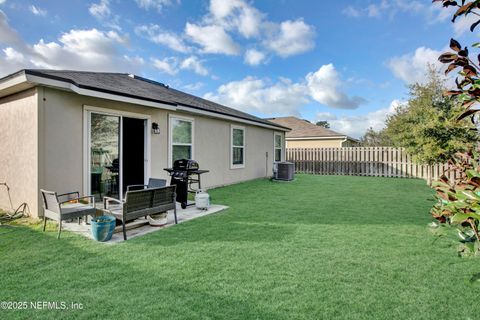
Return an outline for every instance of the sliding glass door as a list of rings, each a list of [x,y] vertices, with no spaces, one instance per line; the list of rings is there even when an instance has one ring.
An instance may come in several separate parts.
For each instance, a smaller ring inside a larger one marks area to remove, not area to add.
[[[120,129],[120,122],[121,118],[117,116],[94,113],[90,113],[90,158],[90,194],[94,195],[97,200],[101,200],[103,196],[113,197],[119,199],[120,191]]]
[[[147,119],[130,117],[102,112],[88,111],[86,115],[88,132],[87,151],[88,152],[86,181],[88,194],[94,195],[97,201],[101,201],[104,196],[122,199],[126,191],[128,185],[139,184],[144,184],[148,175],[147,168],[148,163],[147,150]]]

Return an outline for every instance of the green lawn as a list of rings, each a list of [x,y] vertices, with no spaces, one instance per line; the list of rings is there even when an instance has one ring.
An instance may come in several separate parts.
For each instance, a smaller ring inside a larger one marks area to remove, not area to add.
[[[59,241],[52,225],[49,233],[41,233],[38,226],[0,229],[0,301],[60,301],[83,303],[83,310],[42,310],[0,311],[0,319],[18,318],[141,319],[443,319],[479,319],[478,299],[480,288],[471,278],[480,272],[479,259],[457,258],[455,246],[451,242],[435,238],[427,227],[430,218],[428,212],[433,200],[433,193],[422,180],[333,176],[315,176],[299,175],[293,183],[281,183],[262,180],[211,190],[213,202],[229,205],[228,211],[192,221],[114,246],[100,244],[65,231]]]

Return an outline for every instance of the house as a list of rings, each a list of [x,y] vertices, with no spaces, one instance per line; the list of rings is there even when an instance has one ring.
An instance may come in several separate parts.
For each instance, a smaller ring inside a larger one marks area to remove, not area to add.
[[[26,69],[0,79],[0,182],[6,182],[10,188],[11,199],[14,206],[24,202],[28,204],[33,216],[38,216],[41,211],[40,188],[64,192],[77,190],[84,194],[94,194],[99,201],[104,194],[121,198],[127,185],[147,183],[149,177],[168,179],[168,174],[163,169],[172,166],[173,161],[184,157],[197,160],[201,168],[211,171],[202,176],[202,187],[215,187],[271,175],[273,163],[284,159],[284,136],[288,128],[231,108],[176,90],[158,82],[133,75],[116,73],[40,70]],[[0,189],[0,207],[7,208],[11,206],[8,195]]]
[[[286,148],[333,148],[350,147],[358,144],[358,140],[341,133],[313,124],[306,120],[291,116],[286,117],[268,118],[269,121],[275,124],[290,128],[292,130],[286,133]]]

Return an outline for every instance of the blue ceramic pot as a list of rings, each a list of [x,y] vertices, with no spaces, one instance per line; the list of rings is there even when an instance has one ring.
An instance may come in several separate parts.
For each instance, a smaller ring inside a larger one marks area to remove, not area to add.
[[[91,232],[94,239],[101,242],[108,241],[110,240],[113,234],[115,227],[115,217],[111,216],[104,215],[102,216],[96,217],[91,220]]]

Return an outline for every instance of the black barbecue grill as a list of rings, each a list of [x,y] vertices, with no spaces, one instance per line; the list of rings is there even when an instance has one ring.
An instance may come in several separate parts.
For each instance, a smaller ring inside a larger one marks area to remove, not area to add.
[[[188,203],[188,193],[195,193],[199,189],[201,189],[201,174],[209,172],[208,170],[200,170],[198,162],[194,160],[184,159],[180,159],[173,162],[173,168],[165,168],[164,170],[168,172],[171,177],[170,185],[176,185],[176,201],[181,203],[181,206],[184,210],[188,205],[192,205],[195,203]],[[197,188],[194,188],[194,185],[197,185]]]

